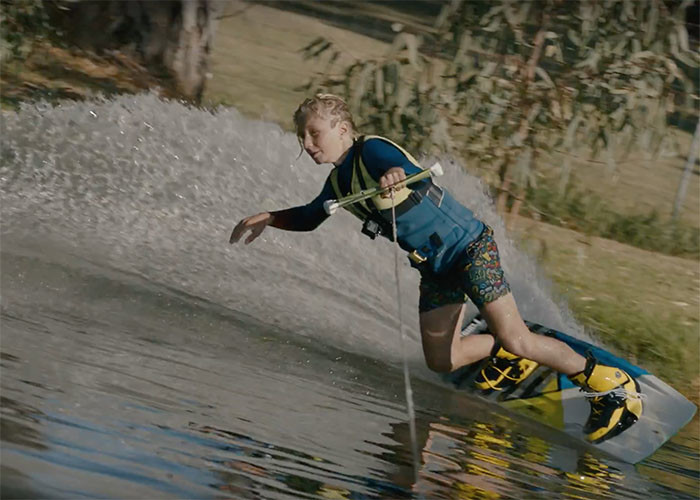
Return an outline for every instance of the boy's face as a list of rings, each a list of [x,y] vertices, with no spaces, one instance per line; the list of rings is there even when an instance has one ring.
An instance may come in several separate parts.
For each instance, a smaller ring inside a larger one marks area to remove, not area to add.
[[[346,122],[340,120],[332,127],[332,117],[325,117],[314,113],[309,115],[303,128],[301,137],[303,148],[317,164],[328,163],[336,163],[344,154],[348,147],[347,140],[349,136],[349,128]]]

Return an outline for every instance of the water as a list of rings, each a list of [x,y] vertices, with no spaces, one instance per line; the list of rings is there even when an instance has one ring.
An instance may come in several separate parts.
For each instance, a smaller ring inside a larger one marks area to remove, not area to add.
[[[698,498],[698,428],[690,426],[649,459],[635,467],[609,459],[557,433],[444,387],[423,365],[417,330],[417,277],[403,261],[400,266],[408,355],[415,401],[420,470],[414,482],[401,364],[393,254],[390,242],[367,241],[351,217],[340,213],[311,234],[268,230],[250,246],[228,246],[232,225],[245,214],[302,203],[316,195],[328,171],[301,156],[295,138],[272,124],[247,120],[232,110],[205,112],[147,94],[100,101],[31,106],[3,115],[1,185],[2,397],[2,498]],[[578,334],[584,334],[555,296],[533,262],[503,237],[505,231],[481,185],[443,157],[448,173],[443,182],[496,230],[505,266],[524,317]]]

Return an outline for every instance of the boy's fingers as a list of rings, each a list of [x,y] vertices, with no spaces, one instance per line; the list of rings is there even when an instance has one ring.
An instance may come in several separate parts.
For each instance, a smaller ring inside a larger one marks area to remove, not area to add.
[[[230,242],[231,244],[237,242],[245,231],[245,226],[244,221],[240,221],[234,228],[231,234],[230,238]]]
[[[388,190],[387,190],[380,194],[382,198],[389,198],[393,197],[394,193],[398,190],[396,186],[390,186]]]
[[[230,241],[231,244],[236,243],[240,238],[240,234],[236,234],[235,232],[231,234]]]
[[[252,231],[251,229],[251,234],[246,238],[245,243],[246,245],[250,243],[256,239],[262,231],[254,229]]]

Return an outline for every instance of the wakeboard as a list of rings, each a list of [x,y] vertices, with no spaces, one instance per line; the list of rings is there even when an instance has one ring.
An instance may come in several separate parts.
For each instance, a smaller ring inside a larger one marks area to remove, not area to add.
[[[697,410],[696,406],[674,389],[649,372],[601,348],[564,333],[533,322],[524,321],[533,333],[549,336],[565,342],[575,351],[585,356],[588,350],[603,364],[623,369],[637,380],[642,396],[643,412],[638,421],[617,435],[597,444],[589,444],[622,461],[634,464],[651,455],[691,420]],[[477,378],[483,379],[483,371],[491,360],[487,359],[464,367],[446,376],[446,380],[458,389],[476,393],[510,410],[536,420],[585,442],[583,427],[589,415],[590,405],[583,392],[564,375],[540,364],[526,378],[516,385],[498,390],[477,388]],[[486,321],[477,315],[463,328],[462,335],[476,335],[489,333]]]

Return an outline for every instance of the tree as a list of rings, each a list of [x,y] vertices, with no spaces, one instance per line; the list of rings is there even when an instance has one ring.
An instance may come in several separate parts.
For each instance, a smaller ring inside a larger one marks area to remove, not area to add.
[[[499,208],[504,212],[508,196],[514,195],[513,211],[517,214],[526,187],[533,182],[543,152],[562,152],[560,178],[562,191],[569,182],[571,152],[584,145],[595,155],[604,152],[612,170],[615,166],[615,150],[628,150],[637,144],[658,154],[667,135],[666,116],[679,105],[697,104],[697,85],[686,73],[700,66],[698,51],[690,50],[684,12],[690,1],[634,0],[494,0],[490,2],[456,0],[445,6],[437,20],[435,35],[399,32],[388,54],[372,60],[358,61],[338,73],[335,67],[336,54],[331,44],[320,38],[303,50],[307,57],[327,58],[327,69],[308,85],[346,94],[354,112],[366,120],[365,126],[377,133],[400,133],[410,147],[427,152],[451,151],[496,173],[500,183]]]
[[[227,0],[169,0],[157,1],[137,0],[129,1],[111,0],[107,1],[91,0],[57,0],[49,4],[51,17],[69,38],[80,47],[99,51],[107,49],[130,50],[138,54],[149,67],[163,69],[174,78],[177,88],[183,96],[199,102],[203,93],[208,65],[208,60],[217,24],[217,19],[225,8]]]
[[[700,147],[700,119],[696,126],[688,157],[686,161],[678,188],[675,196],[672,214],[672,220],[676,221],[680,214],[687,190],[688,185],[695,165],[695,161]]]

